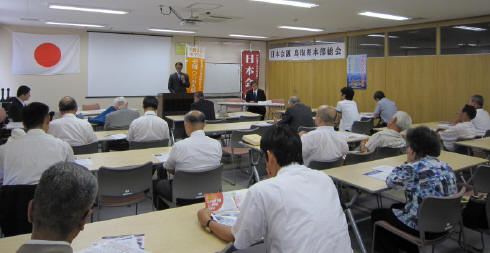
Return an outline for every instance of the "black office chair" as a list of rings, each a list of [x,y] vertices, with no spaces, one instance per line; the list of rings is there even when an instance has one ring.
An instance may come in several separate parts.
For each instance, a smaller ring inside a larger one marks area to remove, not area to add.
[[[153,148],[160,147],[168,147],[169,139],[162,139],[164,140],[159,140],[143,142],[130,141],[129,144],[129,148],[130,150],[139,149]]]
[[[371,131],[373,128],[373,123],[374,119],[370,118],[372,119],[358,121],[354,121],[353,125],[352,126],[352,132],[361,134],[370,135]]]
[[[323,170],[337,167],[341,166],[342,158],[342,157],[339,158],[333,161],[324,162],[318,161],[311,161],[308,165],[309,168],[317,170]]]
[[[405,153],[405,148],[400,148],[382,147],[377,147],[376,150],[375,159],[381,159],[389,157],[397,156]]]
[[[95,142],[90,144],[78,146],[72,146],[72,147],[74,154],[75,155],[88,154],[97,153],[98,151],[98,142]]]
[[[28,221],[27,216],[28,205],[29,201],[33,199],[35,190],[37,185],[5,185],[0,187],[0,225],[2,232],[6,237],[29,233],[32,233],[32,224]]]
[[[345,156],[344,160],[343,165],[347,165],[356,164],[358,163],[370,161],[374,159],[376,153],[374,152],[376,151],[371,151],[369,152],[362,153],[358,152],[350,152]]]

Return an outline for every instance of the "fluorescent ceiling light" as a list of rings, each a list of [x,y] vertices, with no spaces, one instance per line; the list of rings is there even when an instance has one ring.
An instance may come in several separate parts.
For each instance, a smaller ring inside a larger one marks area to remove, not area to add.
[[[386,37],[382,34],[370,34],[366,36],[371,37],[378,37],[382,38]],[[399,38],[399,36],[390,35],[387,37],[392,38]]]
[[[400,48],[405,49],[417,49],[420,47],[414,46],[400,46]]]
[[[54,22],[48,21],[44,23],[46,24],[55,25],[74,26],[81,27],[88,27],[101,28],[105,27],[104,25],[86,24],[70,23],[58,22]]]
[[[288,26],[279,26],[278,28],[284,29],[301,30],[307,31],[318,32],[324,31],[323,29],[315,28],[302,27]]]
[[[127,11],[115,10],[105,9],[95,8],[83,7],[71,6],[61,5],[51,4],[50,3],[49,8],[53,9],[68,10],[80,11],[89,12],[93,12],[109,14],[128,14],[128,12]]]
[[[461,29],[465,30],[476,31],[484,31],[487,29],[478,27],[466,26],[454,26],[453,28]]]
[[[285,5],[297,7],[310,8],[319,6],[318,4],[306,2],[299,1],[285,0],[250,0],[252,1],[259,2],[263,2],[267,3]]]
[[[478,44],[472,43],[467,43],[469,44],[464,43],[460,43],[460,44],[457,45],[460,46],[465,46],[476,47],[477,45]]]
[[[326,41],[320,40],[316,40],[316,43],[326,44],[330,44],[343,43],[341,42],[336,42]]]
[[[195,33],[195,31],[178,30],[165,29],[161,29],[151,28],[147,30],[158,32],[175,33]]]
[[[269,37],[260,36],[250,35],[231,34],[228,36],[235,37],[250,38],[265,39]]]
[[[360,15],[379,18],[383,19],[396,20],[400,21],[404,20],[408,20],[412,18],[400,16],[388,14],[366,11],[367,12],[362,12],[357,15]]]
[[[373,46],[380,47],[384,45],[380,44],[373,44],[367,43],[358,44],[361,46]]]

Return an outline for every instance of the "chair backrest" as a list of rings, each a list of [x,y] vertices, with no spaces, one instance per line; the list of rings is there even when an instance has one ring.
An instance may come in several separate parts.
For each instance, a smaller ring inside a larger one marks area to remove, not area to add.
[[[218,253],[262,253],[266,253],[267,252],[265,243],[262,240],[261,242],[254,244],[249,247],[245,249],[236,249],[232,243],[227,244],[224,249],[223,249]]]
[[[204,193],[220,192],[222,189],[221,181],[221,177],[223,166],[221,163],[220,165],[213,167],[202,169],[202,171],[197,172],[193,172],[177,170],[174,177],[172,185],[172,199],[173,203],[177,203],[180,200],[187,200],[202,199]]]
[[[309,168],[317,170],[323,170],[338,167],[341,165],[342,157],[340,157],[340,158],[334,161],[323,162],[319,161],[311,161],[308,165]]]
[[[373,123],[373,119],[367,119],[369,120],[354,121],[352,127],[352,132],[362,134],[369,135],[374,126]]]
[[[239,143],[242,139],[243,135],[255,134],[259,134],[260,130],[259,128],[251,128],[253,129],[239,130],[233,130],[231,136],[230,141],[230,145],[232,149],[241,147],[243,146]]]
[[[258,115],[260,116],[241,116],[239,119],[239,121],[243,122],[252,121],[260,121],[262,118],[262,116]]]
[[[369,152],[360,153],[354,152],[350,152],[345,156],[344,160],[343,165],[347,165],[356,164],[358,163],[370,161],[374,159],[376,153],[374,152],[376,151],[371,151]]]
[[[165,139],[161,140],[152,141],[144,142],[140,142],[130,141],[129,144],[129,148],[130,150],[139,149],[153,148],[160,147],[168,147],[169,141],[169,139]]]
[[[95,104],[83,104],[82,106],[82,110],[98,110],[100,109],[100,105],[97,103],[93,103]]]
[[[32,233],[32,226],[30,222],[28,222],[27,215],[28,204],[31,199],[33,199],[35,190],[37,185],[5,185],[0,187],[0,226],[2,233],[6,236],[12,236],[21,234]]]
[[[308,132],[312,131],[316,129],[316,127],[309,127],[303,126],[299,126],[298,128],[298,132],[304,131]]]
[[[405,148],[400,148],[382,147],[377,147],[375,153],[375,159],[381,159],[389,157],[397,156],[405,153]]]
[[[98,142],[95,142],[90,144],[79,146],[72,146],[72,147],[74,154],[75,155],[88,154],[97,153],[98,151]]]
[[[425,241],[425,232],[439,233],[453,230],[456,227],[460,224],[462,218],[461,213],[461,198],[464,194],[466,189],[463,186],[458,193],[445,197],[429,197],[424,199],[421,203],[418,212],[418,226],[420,233],[421,239]]]
[[[227,105],[227,112],[235,112],[242,111],[242,106],[236,105]],[[226,102],[242,102],[241,98],[228,98],[227,97]]]
[[[144,192],[148,190],[152,193],[152,162],[148,162],[141,165],[120,167],[118,168],[101,167],[97,173],[97,176],[99,188],[99,196],[124,197]]]
[[[223,123],[226,121],[222,119],[217,119],[215,120],[206,120],[205,123],[208,124],[216,124]]]
[[[238,122],[240,121],[240,117],[227,117],[226,119],[225,117],[225,122],[228,123]]]
[[[488,165],[480,165],[477,170],[473,177],[474,189],[475,194],[477,192],[490,193],[490,166]],[[485,209],[487,218],[487,222],[490,221],[490,198],[488,195],[487,197]]]
[[[461,154],[466,155],[472,156],[472,148],[467,146],[460,145],[457,143],[455,143],[454,148],[455,146],[454,152]],[[479,137],[474,137],[476,138],[459,138],[455,141],[457,142],[462,141],[472,140],[477,138]]]
[[[490,137],[490,129],[488,130],[487,130],[484,137]]]

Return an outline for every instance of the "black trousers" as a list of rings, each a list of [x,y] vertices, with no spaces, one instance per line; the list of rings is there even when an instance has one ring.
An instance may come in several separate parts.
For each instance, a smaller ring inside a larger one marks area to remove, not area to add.
[[[403,250],[408,253],[419,253],[418,247],[414,244],[410,242],[403,239],[395,234],[380,227],[377,227],[376,232],[374,244],[376,252],[387,253],[396,253],[401,251],[399,250]],[[403,209],[404,205],[403,203],[396,203],[391,206],[391,208],[382,208],[373,210],[371,214],[371,219],[373,224],[377,221],[383,220],[387,222],[391,225],[401,230],[417,237],[419,237],[419,231],[415,230],[401,222],[394,214],[392,209]],[[442,235],[441,233],[426,233],[426,239],[434,238],[438,237]]]

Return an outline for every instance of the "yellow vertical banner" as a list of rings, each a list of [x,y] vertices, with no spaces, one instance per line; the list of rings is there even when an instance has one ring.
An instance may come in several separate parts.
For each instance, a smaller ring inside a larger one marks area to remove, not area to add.
[[[186,55],[186,69],[189,79],[190,86],[187,90],[187,93],[193,93],[197,91],[203,91],[204,76],[205,66],[205,58],[204,49],[197,47],[187,46]]]

